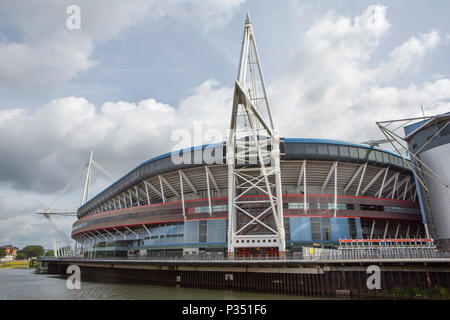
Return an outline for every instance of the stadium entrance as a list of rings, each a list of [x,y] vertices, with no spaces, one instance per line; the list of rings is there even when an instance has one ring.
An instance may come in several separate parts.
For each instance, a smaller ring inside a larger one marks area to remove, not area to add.
[[[271,247],[263,248],[265,247],[261,248],[236,248],[236,253],[238,258],[248,258],[257,256],[270,257],[278,257],[279,255],[279,251],[278,247]]]

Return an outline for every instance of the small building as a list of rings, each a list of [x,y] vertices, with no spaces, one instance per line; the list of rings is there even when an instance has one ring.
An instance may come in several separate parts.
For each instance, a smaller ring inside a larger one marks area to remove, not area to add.
[[[2,248],[5,252],[7,256],[10,255],[14,257],[14,259],[17,253],[18,249],[18,248],[11,245],[4,245],[6,246],[1,246],[0,248]]]

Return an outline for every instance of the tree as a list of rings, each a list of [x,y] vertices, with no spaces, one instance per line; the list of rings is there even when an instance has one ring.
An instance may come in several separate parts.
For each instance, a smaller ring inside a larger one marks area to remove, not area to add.
[[[45,251],[43,247],[39,245],[30,245],[23,248],[23,249],[18,252],[16,258],[19,259],[25,259],[33,257],[38,257],[43,256]]]
[[[0,248],[0,258],[4,257],[6,254],[5,250],[2,248]]]
[[[26,254],[24,252],[20,251],[18,251],[16,255],[16,260],[21,260],[26,259],[28,258]]]
[[[54,256],[54,250],[48,250],[45,254],[45,256]]]

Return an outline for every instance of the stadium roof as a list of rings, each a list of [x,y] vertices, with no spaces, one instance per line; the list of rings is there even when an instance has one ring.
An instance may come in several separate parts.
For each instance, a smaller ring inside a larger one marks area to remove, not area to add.
[[[337,140],[325,139],[301,138],[282,138],[282,143],[284,140],[284,146],[281,150],[283,154],[280,160],[312,160],[354,162],[368,162],[380,166],[392,166],[400,170],[408,169],[403,162],[402,157],[395,153],[373,146]],[[137,180],[145,178],[166,172],[198,166],[204,164],[183,164],[177,165],[166,160],[174,154],[184,154],[188,152],[192,153],[197,150],[202,150],[212,148],[220,149],[225,147],[225,142],[187,148],[180,150],[163,154],[150,159],[142,163],[124,175],[87,202],[81,208],[89,207],[92,202],[96,202],[105,197],[109,197],[111,193],[115,193],[119,189],[126,189]],[[327,145],[337,146],[332,151]],[[357,150],[370,150],[362,153]],[[351,147],[354,154],[352,156],[350,151]],[[381,155],[386,153],[387,157]],[[155,163],[149,167],[147,165]],[[325,145],[322,147],[317,147],[321,145]]]

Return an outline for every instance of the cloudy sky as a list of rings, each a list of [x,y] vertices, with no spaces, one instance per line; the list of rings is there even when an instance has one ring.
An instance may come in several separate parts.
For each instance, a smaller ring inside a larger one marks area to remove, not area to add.
[[[423,1],[311,0],[138,0],[130,2],[118,0],[37,0],[0,1],[0,244],[10,243],[20,247],[29,244],[41,244],[50,249],[52,238],[58,237],[48,221],[34,213],[45,209],[86,161],[90,150],[94,149],[94,159],[117,178],[151,157],[170,151],[176,142],[170,140],[175,129],[192,130],[194,121],[199,121],[207,128],[226,128],[229,123],[233,84],[236,76],[246,10],[250,12],[275,118],[282,136],[341,139],[358,142],[382,137],[374,121],[421,115],[420,106],[430,115],[450,111],[450,2],[446,0]],[[82,182],[80,178],[55,206],[53,210],[74,210],[81,202]],[[73,3],[81,8],[81,30],[68,30],[66,8]],[[92,192],[99,192],[111,182],[95,171]],[[69,234],[73,218],[55,217],[54,222]]]

